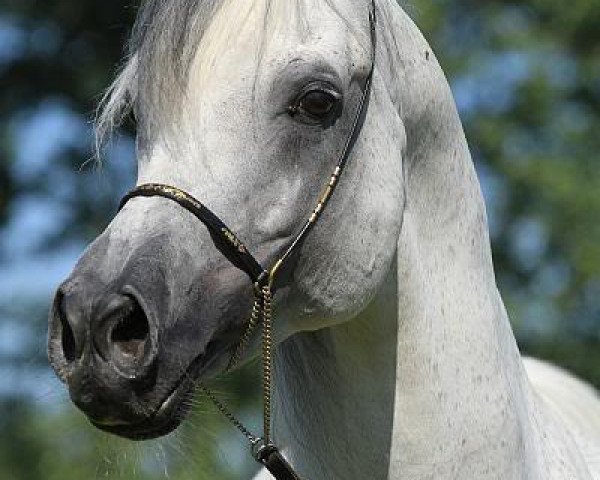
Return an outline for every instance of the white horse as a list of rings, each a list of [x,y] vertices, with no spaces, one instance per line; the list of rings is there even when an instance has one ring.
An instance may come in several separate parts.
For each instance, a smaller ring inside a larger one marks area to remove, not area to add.
[[[301,478],[312,480],[353,479],[600,479],[600,404],[595,390],[551,365],[521,358],[495,281],[484,204],[465,137],[447,81],[426,40],[395,0],[377,0],[377,51],[371,98],[363,128],[330,207],[302,246],[290,283],[275,299],[277,349],[275,360],[274,437]],[[183,187],[217,212],[266,263],[288,243],[311,210],[346,135],[371,62],[367,0],[149,0],[139,21],[129,60],[110,93],[100,129],[110,128],[131,103],[138,121],[139,183],[159,182]],[[217,253],[205,228],[177,205],[160,198],[132,199],[88,251],[59,292],[51,318],[50,358],[59,375],[68,383],[73,399],[99,428],[134,438],[160,435],[179,424],[186,376],[204,379],[220,369],[247,316],[249,289],[245,277]],[[321,121],[319,115],[290,116],[288,107],[314,82],[336,92],[328,100],[339,102],[337,118]],[[256,479],[271,478],[263,471]]]

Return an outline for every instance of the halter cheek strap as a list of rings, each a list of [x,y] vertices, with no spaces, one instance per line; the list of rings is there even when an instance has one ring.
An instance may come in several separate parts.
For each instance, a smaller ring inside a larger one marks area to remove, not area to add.
[[[262,322],[263,412],[263,437],[257,437],[245,428],[229,411],[209,389],[202,385],[199,386],[217,407],[250,441],[254,458],[264,466],[278,480],[301,480],[271,440],[271,424],[272,360],[273,352],[271,304],[275,279],[293,255],[297,251],[324,211],[336,188],[364,123],[370,96],[375,63],[376,41],[376,33],[375,0],[371,0],[371,8],[369,13],[370,33],[372,45],[372,56],[371,65],[349,134],[337,160],[336,166],[318,201],[317,205],[295,238],[275,263],[269,268],[264,268],[249,251],[244,244],[223,221],[201,202],[186,192],[174,186],[156,183],[145,184],[138,186],[125,195],[119,205],[120,211],[131,198],[159,196],[173,201],[191,213],[206,226],[217,249],[235,266],[246,273],[254,285],[255,301],[246,329],[231,356],[227,370],[233,368],[240,359],[258,324]]]

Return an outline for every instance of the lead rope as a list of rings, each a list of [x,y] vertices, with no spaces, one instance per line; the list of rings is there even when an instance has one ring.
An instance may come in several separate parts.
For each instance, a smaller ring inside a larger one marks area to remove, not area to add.
[[[273,353],[272,297],[272,291],[270,285],[266,285],[261,288],[256,285],[255,292],[255,299],[251,315],[244,333],[229,361],[226,371],[230,370],[238,363],[258,324],[262,319],[262,364],[263,398],[263,436],[259,437],[255,435],[248,429],[241,422],[216,396],[212,391],[203,384],[198,386],[227,420],[244,435],[250,443],[252,455],[256,461],[264,465],[277,480],[300,480],[292,468],[272,442],[271,433],[271,413]]]

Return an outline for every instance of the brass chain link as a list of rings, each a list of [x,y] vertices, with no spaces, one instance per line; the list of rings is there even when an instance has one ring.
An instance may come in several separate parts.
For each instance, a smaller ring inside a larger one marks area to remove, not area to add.
[[[241,358],[245,350],[251,339],[253,333],[260,320],[262,306],[263,302],[262,291],[257,290],[255,293],[255,300],[253,306],[251,315],[244,333],[241,338],[234,352],[231,357],[226,370],[228,372],[235,367]]]
[[[266,445],[270,444],[271,416],[272,375],[272,349],[273,345],[272,330],[272,294],[270,286],[264,286],[262,290],[263,302],[263,311],[262,315],[263,319],[263,349],[262,353],[263,367],[263,426],[264,430],[263,439]]]
[[[205,395],[209,398],[219,411],[219,412],[227,418],[233,426],[237,428],[249,441],[253,446],[260,440],[245,427],[216,396],[212,391],[202,384],[199,384],[199,388],[203,391]]]
[[[244,333],[234,352],[231,357],[226,370],[230,370],[238,363],[250,341],[255,328],[261,320],[263,325],[262,338],[263,402],[263,438],[258,437],[249,431],[216,396],[212,391],[203,384],[199,384],[199,387],[215,406],[250,442],[254,453],[258,444],[265,446],[271,445],[271,416],[272,380],[273,352],[272,305],[272,293],[270,285],[266,285],[260,289],[256,289],[255,299],[251,315]]]

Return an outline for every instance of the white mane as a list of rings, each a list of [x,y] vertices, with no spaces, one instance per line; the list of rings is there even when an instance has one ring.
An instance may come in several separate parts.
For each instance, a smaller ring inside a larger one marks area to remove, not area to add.
[[[196,46],[200,40],[205,27],[211,17],[217,3],[215,0],[147,0],[140,8],[129,43],[127,59],[116,79],[106,92],[99,106],[96,124],[98,145],[100,146],[108,135],[115,129],[130,112],[143,108],[147,118],[153,118],[155,113],[172,111],[175,107],[174,102],[180,96],[182,80],[187,72]]]

